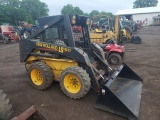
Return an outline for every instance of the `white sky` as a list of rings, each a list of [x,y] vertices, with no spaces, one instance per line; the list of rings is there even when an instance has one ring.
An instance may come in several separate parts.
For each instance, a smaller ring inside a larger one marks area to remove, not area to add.
[[[112,12],[114,15],[118,10],[131,9],[133,8],[133,2],[136,0],[41,0],[41,1],[46,3],[48,5],[49,9],[50,10],[49,15],[56,15],[61,14],[61,10],[63,7],[64,6],[68,4],[72,4],[74,6],[78,6],[82,11],[86,13],[90,13],[93,10],[104,11],[108,12]],[[160,6],[160,2],[158,4],[158,6]],[[160,0],[158,0],[159,2]]]

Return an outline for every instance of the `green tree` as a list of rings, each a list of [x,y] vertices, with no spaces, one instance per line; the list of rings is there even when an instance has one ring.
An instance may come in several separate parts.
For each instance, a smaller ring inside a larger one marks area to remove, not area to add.
[[[18,21],[26,21],[30,23],[34,23],[34,19],[35,20],[39,17],[48,15],[48,7],[45,3],[41,2],[39,1],[41,0],[0,0],[0,23],[7,22],[12,25],[18,25]]]
[[[74,14],[83,15],[83,11],[78,7],[76,7],[78,6],[74,7],[70,4],[69,4],[65,6],[64,6],[61,11],[61,13],[62,15],[67,14]]]
[[[107,12],[103,11],[99,12],[98,10],[94,10],[89,14],[92,19],[93,17],[93,21],[96,22],[97,22],[102,18],[108,19],[108,17],[113,18],[114,18],[114,16],[111,12]]]
[[[83,13],[84,16],[89,16],[89,13]]]
[[[100,13],[98,10],[94,10],[92,11],[91,12],[89,15],[91,17],[101,14]]]
[[[114,18],[114,16],[111,12],[107,12],[103,11],[99,14],[104,15],[105,15],[111,18]]]
[[[134,3],[133,8],[138,8],[151,7],[157,6],[158,2],[158,0],[137,0],[133,3],[133,5]]]
[[[40,17],[44,16],[48,16],[49,9],[48,8],[47,4],[43,2],[42,2],[39,0],[22,0],[21,5],[21,10],[22,8],[25,12],[26,10],[29,18],[30,15],[32,19],[35,20],[39,18]]]
[[[74,14],[83,15],[83,11],[78,7],[74,7],[74,13],[73,11]]]
[[[1,8],[0,6],[1,10],[0,8],[1,14],[1,21],[0,19],[1,23],[5,23],[3,22],[7,23],[7,22],[11,24],[16,24],[17,18],[18,17],[17,14],[19,11],[20,0],[0,0],[0,4]]]
[[[61,11],[61,13],[62,15],[67,14],[73,14],[74,7],[70,4],[69,4],[65,6],[64,6]]]

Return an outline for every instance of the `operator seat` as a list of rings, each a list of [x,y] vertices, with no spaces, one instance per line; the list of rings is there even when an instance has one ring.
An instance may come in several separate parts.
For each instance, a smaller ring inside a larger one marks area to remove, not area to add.
[[[98,44],[103,50],[105,48],[107,44]]]

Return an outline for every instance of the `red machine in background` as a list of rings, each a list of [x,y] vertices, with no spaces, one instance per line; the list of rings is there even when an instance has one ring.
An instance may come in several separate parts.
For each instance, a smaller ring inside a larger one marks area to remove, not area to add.
[[[137,21],[136,24],[139,30],[140,29],[141,29],[143,24],[141,20],[139,21]]]
[[[82,28],[79,26],[74,25],[72,28],[73,32],[77,33],[81,33],[82,32]]]
[[[1,29],[0,40],[4,42],[6,44],[7,44],[12,40],[16,41],[17,43],[20,39],[20,38],[17,33],[12,27],[12,26],[5,25],[1,25],[0,28]]]
[[[117,45],[115,41],[111,39],[112,40],[108,40],[106,44],[99,44],[99,45],[104,51],[105,52],[107,61],[111,64],[116,65],[121,63],[124,57],[125,51],[124,46],[118,45]]]

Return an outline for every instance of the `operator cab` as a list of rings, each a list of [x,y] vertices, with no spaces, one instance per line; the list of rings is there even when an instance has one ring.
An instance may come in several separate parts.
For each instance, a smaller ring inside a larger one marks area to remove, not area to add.
[[[59,41],[61,41],[65,44],[61,44],[69,47],[77,47],[82,49],[89,54],[91,50],[90,39],[88,27],[89,24],[90,26],[90,20],[89,18],[85,16],[71,15],[63,15],[59,16],[52,16],[39,18],[38,20],[40,28],[44,28],[46,26],[51,22],[54,22],[55,19],[55,22],[57,18],[59,18],[61,19],[54,24],[50,26],[44,30],[43,31],[41,35],[40,33],[40,41],[46,42],[49,43],[56,43],[57,39]],[[69,16],[69,20],[68,18]]]

